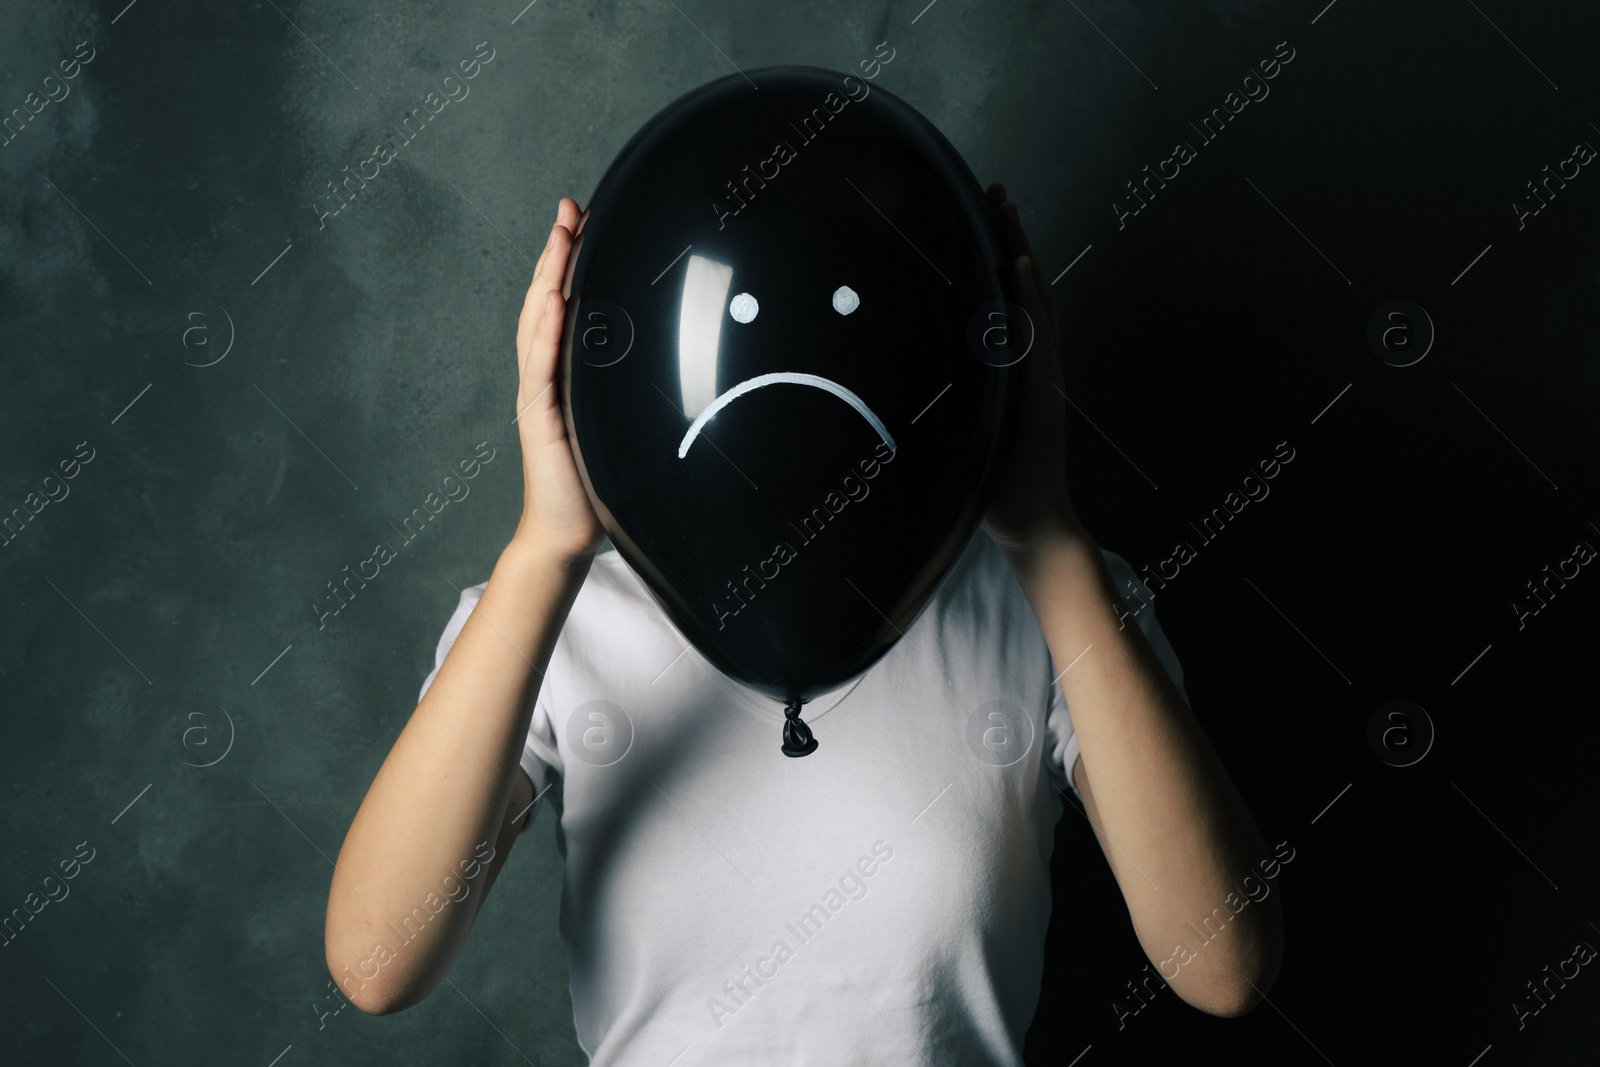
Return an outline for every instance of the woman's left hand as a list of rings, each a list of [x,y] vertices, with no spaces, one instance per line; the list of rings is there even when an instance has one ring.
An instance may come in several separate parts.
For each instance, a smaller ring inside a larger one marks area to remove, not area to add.
[[[1064,410],[1066,398],[1057,345],[1057,327],[1050,289],[1021,225],[1016,204],[1007,200],[1003,184],[990,185],[985,195],[1005,250],[1009,295],[1030,317],[1034,333],[1033,346],[1022,360],[1023,387],[1013,447],[982,522],[987,534],[1008,554],[1027,552],[1041,535],[1080,529],[1066,487]],[[1020,332],[1013,323],[1012,338]]]

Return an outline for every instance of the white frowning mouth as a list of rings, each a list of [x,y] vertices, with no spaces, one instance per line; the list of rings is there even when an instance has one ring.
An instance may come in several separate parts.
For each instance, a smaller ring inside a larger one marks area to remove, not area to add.
[[[681,441],[678,450],[678,458],[684,458],[693,442],[707,422],[729,403],[743,394],[764,386],[776,384],[797,384],[821,389],[838,397],[852,406],[874,429],[890,449],[896,449],[894,441],[883,423],[863,400],[851,390],[823,376],[798,372],[772,372],[753,377],[735,385],[718,396],[694,419]]]

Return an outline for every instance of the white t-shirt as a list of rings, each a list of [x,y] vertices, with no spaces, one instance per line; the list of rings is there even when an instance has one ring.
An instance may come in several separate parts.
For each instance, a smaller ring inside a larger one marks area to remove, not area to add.
[[[980,526],[905,635],[861,678],[807,703],[802,714],[820,744],[808,757],[781,754],[782,705],[726,677],[684,640],[615,549],[597,555],[553,650],[521,761],[543,805],[553,805],[565,868],[559,926],[566,949],[577,1039],[595,1067],[739,1065],[1017,1064],[1041,990],[1044,941],[1051,908],[1050,858],[1078,746],[1042,631],[1004,556]],[[441,639],[425,693],[485,587],[467,587]],[[1150,607],[1133,616],[1182,691],[1182,670]],[[1117,588],[1153,596],[1119,555],[1103,551]]]

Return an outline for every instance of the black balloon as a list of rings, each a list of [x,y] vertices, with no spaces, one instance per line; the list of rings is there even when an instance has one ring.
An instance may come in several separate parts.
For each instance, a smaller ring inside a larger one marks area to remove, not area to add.
[[[803,756],[818,744],[799,715],[806,701],[854,679],[880,659],[910,626],[977,526],[1009,446],[1032,325],[1006,298],[1001,247],[976,178],[944,136],[912,107],[869,81],[817,68],[775,67],[729,76],[693,90],[662,110],[631,138],[601,179],[570,262],[560,384],[580,476],[609,537],[686,639],[722,672],[786,705],[783,752]]]

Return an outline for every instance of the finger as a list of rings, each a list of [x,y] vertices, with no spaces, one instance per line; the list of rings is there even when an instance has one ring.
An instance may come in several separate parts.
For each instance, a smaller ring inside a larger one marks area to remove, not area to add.
[[[567,198],[558,199],[557,212],[552,227],[560,224],[567,213]],[[535,274],[544,269],[548,258],[549,243],[547,234],[547,245],[542,249],[535,266]]]
[[[1005,190],[1002,183],[992,183],[985,191],[985,197],[991,213],[997,212],[1006,199]]]
[[[1025,381],[1033,388],[1043,387],[1051,378],[1050,368],[1044,366],[1046,353],[1053,352],[1053,347],[1049,342],[1038,299],[1038,292],[1033,288],[1031,267],[1026,257],[1018,257],[1013,263],[1013,276],[1018,289],[1019,296],[1028,315],[1033,322],[1035,333],[1032,345],[1022,369]]]
[[[1044,329],[1043,312],[1035,282],[1030,260],[1024,256],[1019,256],[1013,262],[1012,266],[1015,285],[1019,300],[1029,315],[1033,319],[1036,333]]]
[[[517,342],[517,350],[519,355],[525,348],[539,314],[541,290],[537,284],[547,261],[557,222],[552,224],[552,228],[547,235],[547,243],[542,249],[534,267],[534,271],[519,319]]]
[[[1033,258],[1033,250],[1020,221],[1019,209],[1014,202],[1006,201],[1000,213],[1001,228],[1010,243],[1012,256],[1025,255]]]
[[[1053,340],[1057,335],[1057,323],[1051,288],[1053,283],[1047,282],[1043,269],[1035,258],[1029,257],[1033,284],[1047,317]]]
[[[538,302],[539,320],[524,351],[519,354],[519,377],[516,414],[513,422],[518,421],[527,410],[546,396],[553,384],[554,370],[559,348],[560,324],[563,317],[563,304],[559,290],[545,290]]]
[[[573,238],[572,229],[563,222],[558,221],[553,228],[549,242],[546,247],[541,267],[536,273],[536,278],[541,284],[540,291],[560,284],[565,272],[567,258]]]
[[[520,362],[536,330],[543,312],[543,292],[560,284],[571,239],[570,234],[559,221],[553,225],[544,251],[541,255],[527,293],[519,321],[517,335],[517,350]]]
[[[564,269],[572,238],[569,232],[558,222],[553,228],[541,269],[537,271],[530,287],[524,313],[527,317],[526,330],[519,329],[519,363],[525,358],[527,349],[532,345],[545,316],[545,306],[544,295],[549,289],[562,287]]]
[[[1002,212],[1002,226],[1012,256],[1026,256],[1030,262],[1030,272],[1042,306],[1053,332],[1056,324],[1054,309],[1050,296],[1050,284],[1047,280],[1021,224],[1017,204],[1007,201]]]
[[[1001,249],[1007,261],[1013,260],[1018,253],[1012,246],[1011,236],[1003,225],[1002,208],[1005,203],[1003,187],[997,182],[986,190],[985,197],[991,221],[1000,240]]]
[[[1013,272],[1024,308],[1033,321],[1035,333],[1035,346],[1054,355],[1056,351],[1054,322],[1045,298],[1045,293],[1039,288],[1038,279],[1040,275],[1037,265],[1030,257],[1022,256],[1014,261]]]
[[[569,197],[562,197],[558,204],[558,214],[557,221],[572,231],[576,230],[580,212],[576,201]]]
[[[534,396],[548,388],[553,379],[559,350],[565,303],[559,288],[552,288],[547,291],[547,300],[541,302],[542,313],[528,356],[524,376],[525,382],[533,387],[530,396]]]
[[[575,232],[580,222],[578,205],[575,200],[563,196],[558,202],[557,215],[552,230],[557,226],[564,226],[570,231]],[[540,272],[550,270],[550,246],[548,242],[535,265],[535,273],[538,277]]]
[[[1030,263],[1030,273],[1040,294],[1040,300],[1049,319],[1053,325],[1053,309],[1048,304],[1048,288],[1045,284],[1030,242],[1021,225],[1017,204],[1006,200],[997,211],[997,220],[1008,257],[1014,261],[1019,257],[1026,256]]]

